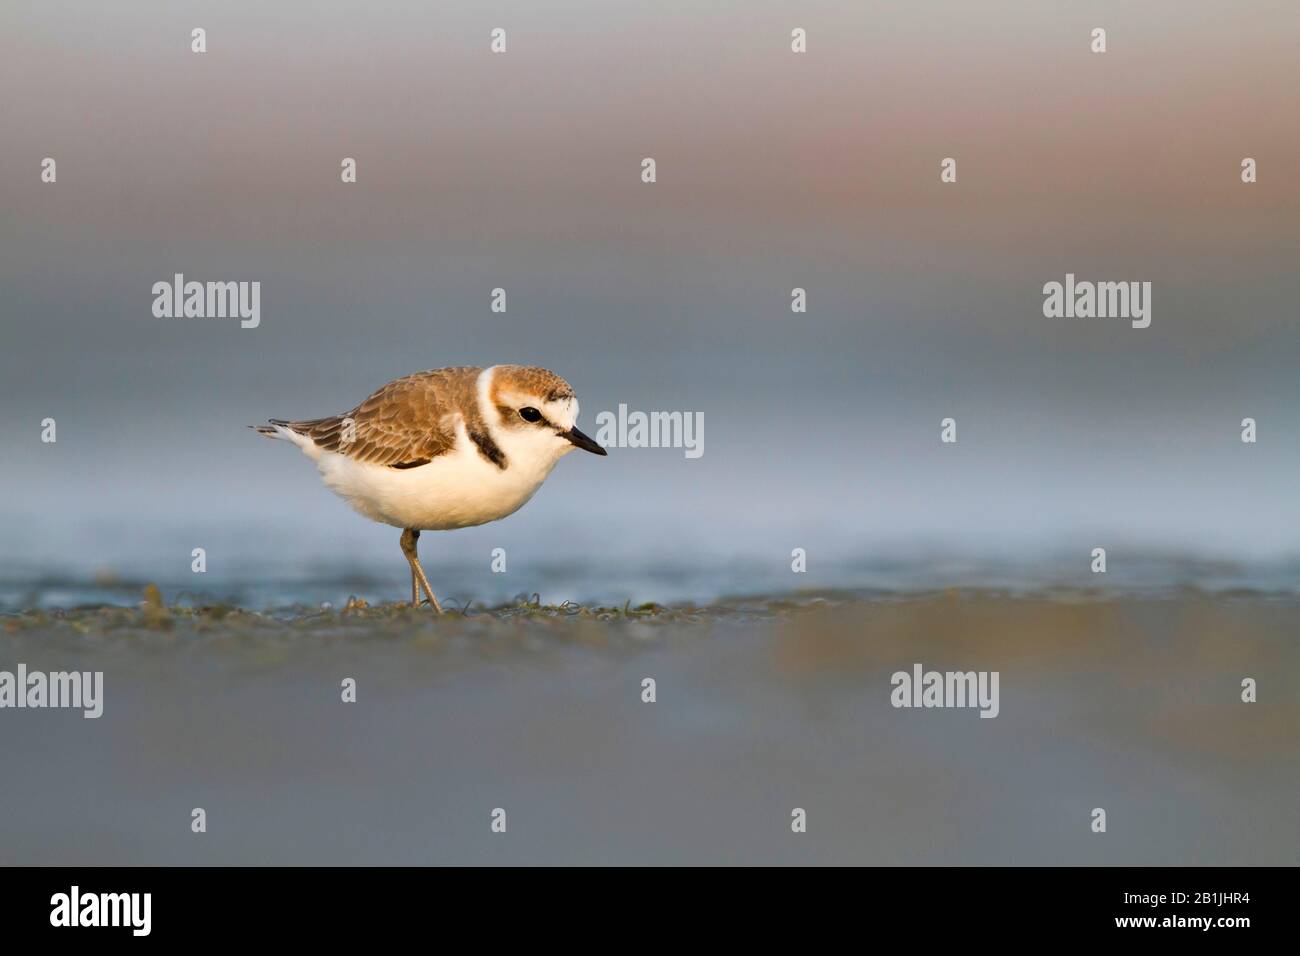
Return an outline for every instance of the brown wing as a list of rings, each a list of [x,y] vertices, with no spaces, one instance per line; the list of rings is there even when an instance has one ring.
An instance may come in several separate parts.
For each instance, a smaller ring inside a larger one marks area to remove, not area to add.
[[[454,445],[458,418],[464,417],[469,431],[474,432],[478,423],[476,384],[481,369],[474,367],[454,367],[423,372],[395,380],[381,387],[348,414],[315,420],[291,422],[272,420],[312,439],[321,447],[361,461],[397,468],[418,467],[451,450]]]

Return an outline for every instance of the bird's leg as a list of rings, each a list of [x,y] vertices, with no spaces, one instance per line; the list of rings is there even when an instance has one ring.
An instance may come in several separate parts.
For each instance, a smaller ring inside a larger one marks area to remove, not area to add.
[[[400,539],[400,544],[405,558],[407,559],[411,577],[411,589],[412,593],[411,602],[412,608],[421,604],[418,580],[415,569],[414,559],[417,552],[418,531],[411,529],[404,529]]]
[[[429,602],[440,615],[442,613],[442,609],[436,597],[433,593],[431,587],[423,570],[417,556],[412,558],[414,570],[424,590],[428,597]]]
[[[429,601],[438,613],[442,613],[442,609],[433,593],[430,585],[418,559],[418,546],[419,530],[411,528],[405,528],[402,533],[400,541],[402,550],[410,565],[412,573],[413,604],[417,604],[418,592],[415,587],[417,579],[427,595]]]

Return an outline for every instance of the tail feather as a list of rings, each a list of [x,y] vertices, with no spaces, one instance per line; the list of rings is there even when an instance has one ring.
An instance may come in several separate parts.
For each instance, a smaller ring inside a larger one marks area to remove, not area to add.
[[[321,426],[327,426],[340,420],[332,417],[313,420],[293,420],[269,419],[267,425],[248,425],[261,435],[272,438],[290,438],[289,432],[299,437],[315,437],[315,433],[320,430]]]
[[[313,433],[324,424],[332,421],[332,419],[322,419],[307,421],[289,421],[277,419],[270,419],[269,424],[248,426],[264,437],[289,441],[297,446],[306,454],[314,460],[319,459],[323,449]]]

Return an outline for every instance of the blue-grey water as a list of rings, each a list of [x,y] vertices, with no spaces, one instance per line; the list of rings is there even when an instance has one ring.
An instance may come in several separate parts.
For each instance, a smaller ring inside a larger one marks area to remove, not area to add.
[[[1084,592],[1097,597],[1158,596],[1193,591],[1211,595],[1300,598],[1300,560],[1237,562],[1167,554],[1109,554],[1105,573],[1093,573],[1091,554],[1043,553],[1032,563],[935,553],[905,559],[865,556],[805,555],[803,571],[795,572],[790,554],[625,556],[618,561],[573,556],[566,560],[506,553],[503,570],[494,571],[490,550],[455,558],[429,557],[423,562],[440,600],[454,606],[500,605],[521,596],[556,604],[571,601],[586,604],[707,603],[738,596],[774,596],[835,590],[905,596],[950,588],[977,589],[1011,595]],[[266,542],[258,557],[240,561],[238,570],[193,572],[188,554],[167,564],[187,566],[151,574],[104,565],[90,574],[71,575],[52,567],[38,571],[0,562],[0,610],[138,604],[144,584],[158,584],[168,602],[190,605],[227,604],[256,609],[327,605],[340,607],[352,596],[377,604],[410,600],[409,575],[394,538],[393,546],[364,564],[340,558],[284,568],[274,557],[275,542]],[[422,543],[427,551],[437,551],[437,533],[425,533]]]

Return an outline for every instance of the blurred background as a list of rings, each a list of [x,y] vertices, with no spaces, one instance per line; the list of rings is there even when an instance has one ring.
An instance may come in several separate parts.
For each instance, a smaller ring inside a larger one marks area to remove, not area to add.
[[[703,412],[704,457],[688,461],[680,449],[614,449],[608,459],[569,456],[525,509],[498,525],[423,538],[426,567],[452,598],[494,600],[538,589],[549,599],[672,600],[797,587],[1092,584],[1089,551],[1108,547],[1110,588],[1187,583],[1286,590],[1297,581],[1300,442],[1300,115],[1295,108],[1300,7],[1290,2],[907,3],[264,3],[6,3],[0,11],[0,449],[0,598],[11,607],[113,597],[112,582],[159,581],[166,591],[258,601],[404,597],[407,580],[395,530],[366,522],[332,496],[297,450],[256,438],[246,423],[341,413],[388,379],[439,365],[517,362],[549,366],[576,386],[587,432],[607,408]],[[154,318],[151,285],[180,271],[188,279],[262,282],[261,327],[245,331],[236,320]],[[1041,286],[1070,272],[1082,279],[1151,281],[1153,322],[1043,318]],[[1109,53],[1089,53],[1089,31],[1107,28]],[[940,184],[939,160],[957,158],[958,183]],[[956,418],[959,443],[940,444],[939,421]],[[507,29],[508,53],[489,53],[489,30]],[[1258,444],[1240,442],[1241,418],[1258,420]],[[1244,156],[1258,160],[1259,183],[1240,183]],[[191,28],[207,29],[207,54],[190,53]],[[790,53],[792,28],[807,29],[808,54]],[[794,286],[808,289],[808,314],[790,312]],[[494,547],[507,549],[508,574],[489,573]],[[192,548],[207,549],[207,575],[190,573]],[[358,182],[340,183],[341,158],[357,159]],[[790,573],[792,548],[807,550],[808,574]],[[507,289],[508,313],[488,310],[493,287]],[[45,156],[58,160],[56,185],[38,178]],[[639,181],[645,156],[657,159],[658,183]],[[57,419],[57,444],[39,441],[44,417]]]

